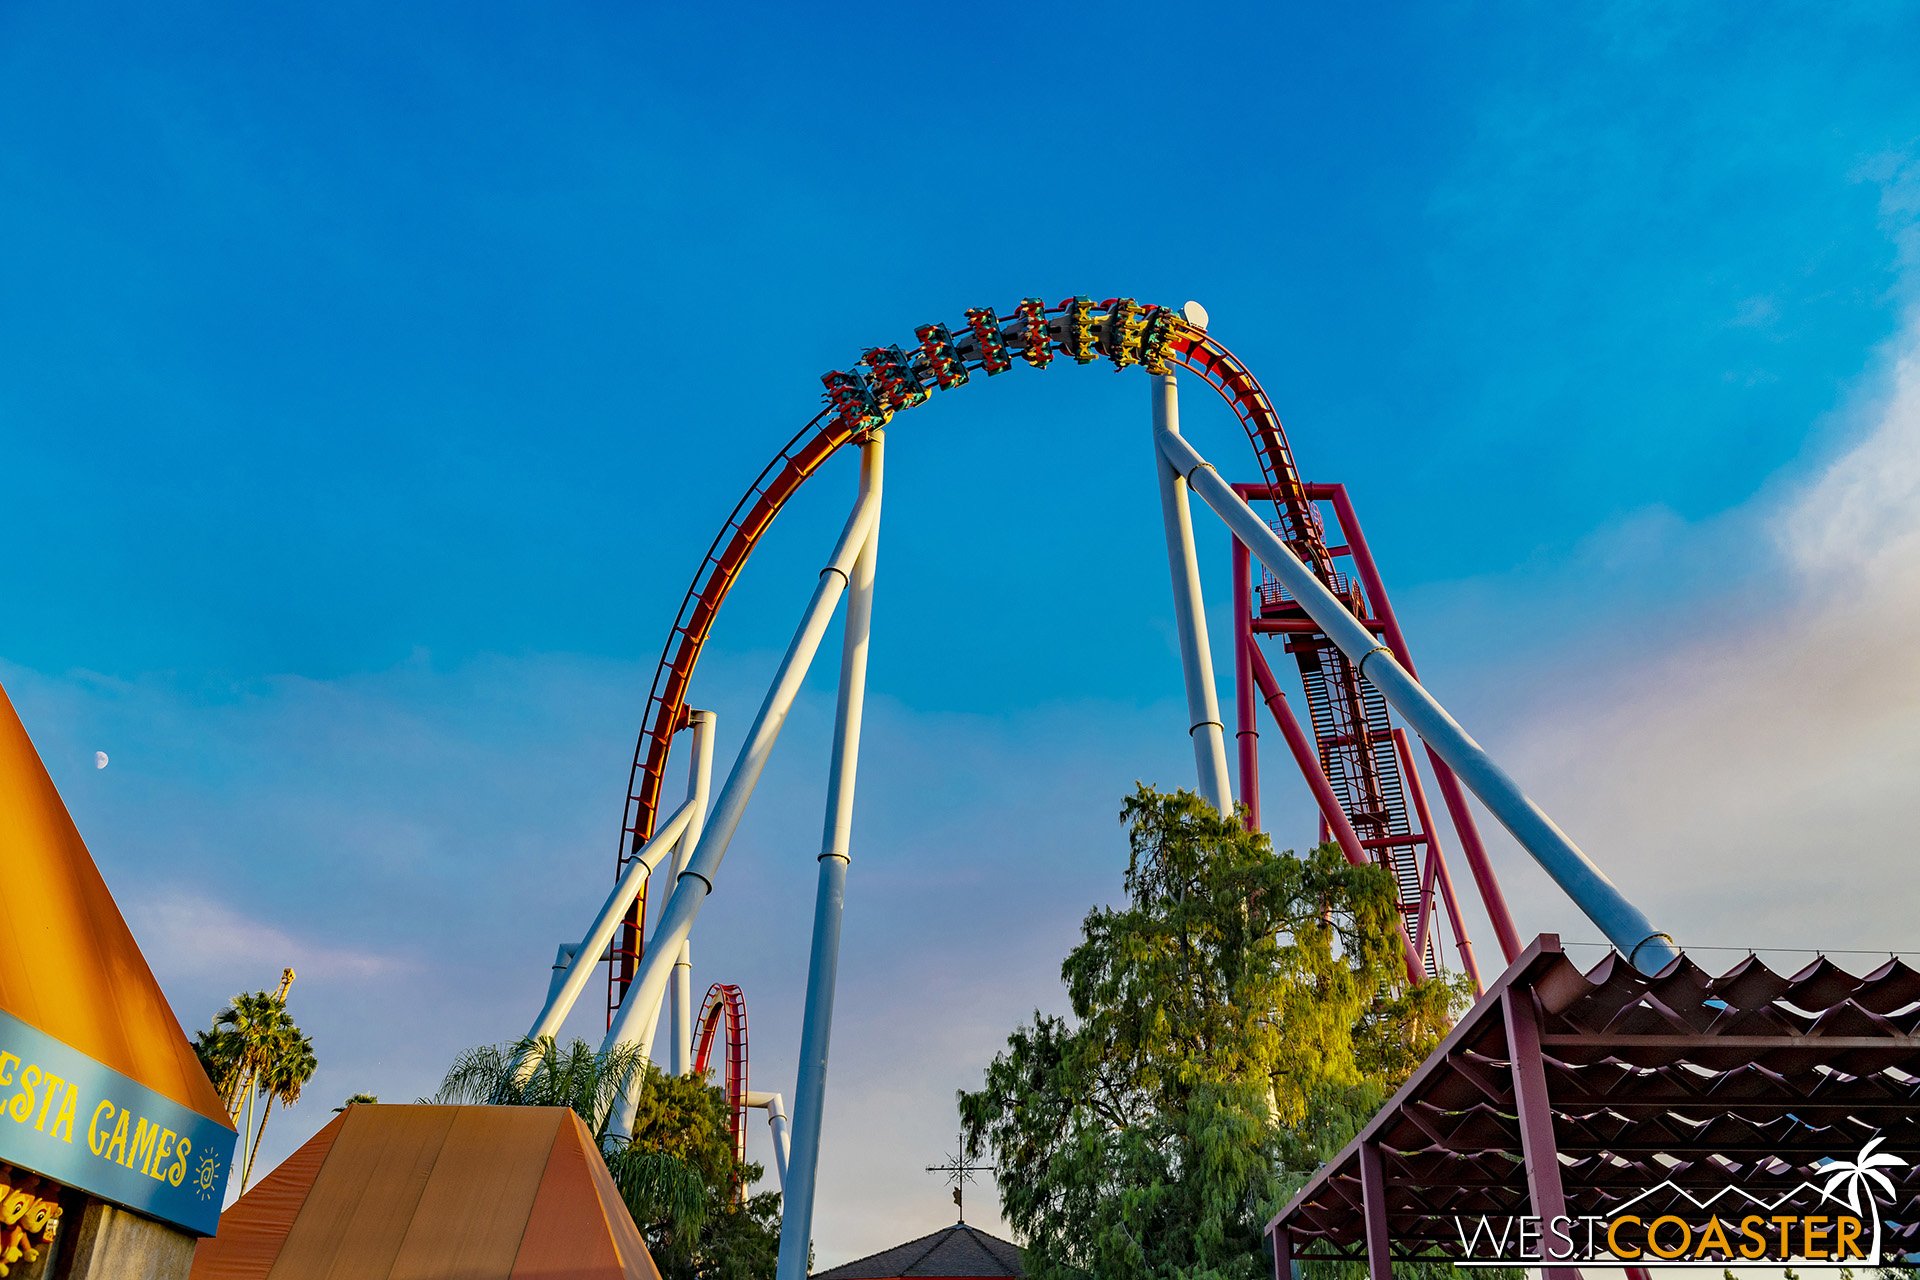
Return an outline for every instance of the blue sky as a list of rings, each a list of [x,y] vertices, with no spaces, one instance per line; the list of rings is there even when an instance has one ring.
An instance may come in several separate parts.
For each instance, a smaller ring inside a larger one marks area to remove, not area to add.
[[[1807,914],[1807,842],[1837,839],[1870,871],[1916,815],[1900,784],[1920,695],[1893,642],[1909,634],[1919,391],[1912,386],[1920,19],[1908,5],[1331,8],[807,11],[802,8],[373,6],[263,10],[26,4],[0,13],[0,236],[9,247],[1,317],[0,671],[188,1022],[294,957],[325,1065],[314,1095],[268,1135],[282,1153],[356,1088],[411,1098],[460,1046],[522,1029],[552,953],[603,894],[650,667],[689,573],[740,489],[817,404],[818,375],[925,322],[1032,294],[1197,298],[1279,403],[1307,476],[1350,485],[1433,685],[1624,883],[1702,939],[1897,946],[1910,903]],[[1087,905],[1118,888],[1114,803],[1133,778],[1187,778],[1140,379],[1098,368],[1020,371],[918,410],[893,431],[871,732],[835,1087],[877,1121],[829,1149],[818,1242],[829,1263],[943,1214],[939,1189],[904,1178],[940,1152],[951,1102],[1022,1011],[1058,1000],[1050,975]],[[698,936],[700,954],[749,984],[759,1080],[787,1090],[811,851],[826,716],[816,680]],[[797,500],[729,603],[695,693],[739,733],[852,487],[846,466]],[[1565,910],[1511,850],[1502,851],[1526,928],[1562,924]],[[1230,418],[1189,395],[1189,432],[1222,463],[1245,464]],[[1693,880],[1656,848],[1683,832]],[[1216,605],[1224,543],[1206,531]]]

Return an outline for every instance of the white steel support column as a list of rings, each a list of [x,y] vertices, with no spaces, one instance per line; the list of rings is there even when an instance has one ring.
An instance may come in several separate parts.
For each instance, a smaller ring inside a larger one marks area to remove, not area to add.
[[[1648,919],[1452,717],[1396,660],[1388,646],[1378,641],[1192,447],[1175,432],[1163,430],[1156,434],[1161,452],[1258,559],[1283,584],[1320,629],[1496,817],[1625,957],[1645,974],[1658,972],[1679,955],[1669,935],[1654,928]]]
[[[802,1027],[791,1147],[783,1189],[782,1222],[776,1280],[807,1280],[839,949],[864,701],[879,528],[876,522],[855,562],[847,602],[839,692],[821,851],[818,860],[818,885]],[[862,489],[877,501],[882,493],[883,442],[877,431],[862,449]]]
[[[1233,804],[1224,730],[1214,677],[1185,475],[1157,450],[1155,457],[1175,607],[1175,613],[1199,791],[1223,816],[1233,814]],[[1154,436],[1180,434],[1176,380],[1170,373],[1152,376]]]
[[[772,1140],[777,1183],[784,1195],[790,1153],[790,1139],[788,1121],[782,1096],[776,1092],[749,1091],[745,1098],[747,1107],[767,1110]]]
[[[878,517],[878,494],[862,492],[820,577],[800,623],[730,773],[718,793],[705,830],[665,904],[640,968],[616,1013],[602,1048],[631,1043],[650,1059],[659,1010],[680,951],[707,896],[712,892],[713,881],[846,585],[854,563]],[[637,1109],[640,1081],[636,1079],[608,1124],[608,1140],[628,1138]]]
[[[690,820],[676,846],[674,869],[676,877],[685,870],[703,831],[712,778],[712,745],[716,716],[712,711],[694,710],[690,716],[694,750],[689,777],[688,803],[692,809]],[[673,971],[670,1025],[671,1043],[671,1072],[676,1075],[688,1074],[692,1068],[693,1013],[691,1003],[691,938],[683,942]]]
[[[556,1036],[597,964],[603,959],[618,927],[646,879],[691,822],[694,812],[691,799],[676,810],[632,859],[607,898],[581,944],[551,986],[548,997],[526,1036],[530,1041]],[[516,1072],[526,1071],[534,1060],[534,1051],[528,1051],[516,1065]],[[695,750],[711,753],[711,735],[702,742],[696,740]]]

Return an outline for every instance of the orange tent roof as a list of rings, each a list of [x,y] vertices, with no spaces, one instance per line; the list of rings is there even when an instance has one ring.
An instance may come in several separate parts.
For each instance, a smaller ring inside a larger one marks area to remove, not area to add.
[[[216,1236],[199,1242],[191,1280],[660,1280],[658,1273],[584,1122],[565,1108],[367,1104],[349,1107],[224,1213]]]
[[[0,892],[0,1009],[159,1094],[231,1129],[232,1123],[205,1074],[4,690],[0,690],[0,867],[5,869],[5,890]]]

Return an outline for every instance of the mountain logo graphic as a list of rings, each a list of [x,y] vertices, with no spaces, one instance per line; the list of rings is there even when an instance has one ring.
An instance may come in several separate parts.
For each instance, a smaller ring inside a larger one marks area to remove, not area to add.
[[[1898,1188],[1889,1171],[1911,1167],[1907,1160],[1880,1149],[1885,1138],[1876,1136],[1851,1160],[1831,1160],[1792,1188],[1777,1194],[1758,1194],[1733,1184],[1704,1196],[1668,1178],[1601,1214],[1540,1220],[1534,1217],[1455,1217],[1465,1266],[1533,1266],[1582,1263],[1714,1267],[1756,1262],[1814,1268],[1882,1265],[1882,1202],[1898,1201]]]

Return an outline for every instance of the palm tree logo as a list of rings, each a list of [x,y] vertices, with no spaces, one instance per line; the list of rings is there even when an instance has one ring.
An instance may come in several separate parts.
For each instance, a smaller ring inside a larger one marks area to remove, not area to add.
[[[1909,1162],[1890,1153],[1875,1151],[1885,1139],[1883,1135],[1868,1142],[1854,1161],[1831,1161],[1820,1170],[1820,1175],[1827,1180],[1821,1192],[1829,1199],[1840,1200],[1839,1190],[1844,1186],[1846,1192],[1844,1202],[1857,1216],[1870,1215],[1873,1226],[1871,1263],[1878,1263],[1880,1251],[1880,1223],[1878,1204],[1879,1198],[1894,1199],[1895,1187],[1883,1169],[1908,1166]]]

